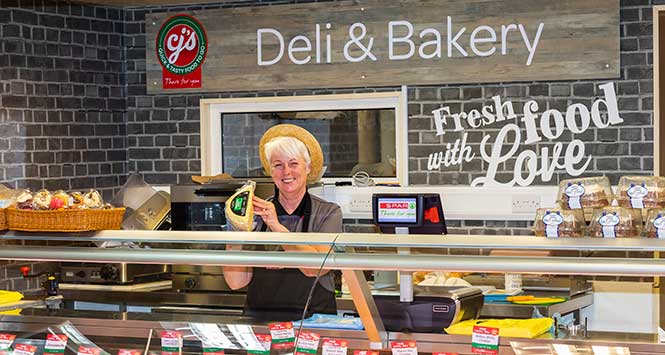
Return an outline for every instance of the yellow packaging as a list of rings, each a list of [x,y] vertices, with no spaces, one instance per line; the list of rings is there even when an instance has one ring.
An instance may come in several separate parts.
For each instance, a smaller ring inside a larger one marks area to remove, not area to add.
[[[5,304],[17,302],[21,300],[24,296],[20,292],[8,291],[0,290],[0,304]]]
[[[554,323],[552,318],[537,318],[535,319],[495,319],[469,320],[457,323],[445,329],[446,333],[450,334],[465,335],[472,335],[474,326],[479,325],[487,327],[499,328],[499,336],[513,338],[534,338],[549,331]]]

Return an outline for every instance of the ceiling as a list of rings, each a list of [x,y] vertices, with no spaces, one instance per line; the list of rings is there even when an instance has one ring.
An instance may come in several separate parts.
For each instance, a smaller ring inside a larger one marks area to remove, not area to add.
[[[128,7],[160,6],[171,5],[185,5],[198,4],[221,3],[235,2],[235,3],[252,1],[250,0],[182,0],[178,1],[174,0],[81,0],[80,3],[94,4],[107,6]]]

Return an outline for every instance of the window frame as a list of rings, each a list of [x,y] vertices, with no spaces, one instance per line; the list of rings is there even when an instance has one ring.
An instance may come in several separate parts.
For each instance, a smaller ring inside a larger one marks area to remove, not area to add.
[[[212,176],[223,173],[222,132],[222,114],[236,113],[281,112],[293,111],[350,110],[387,108],[395,110],[396,178],[379,178],[383,182],[396,182],[403,186],[408,186],[408,126],[407,93],[406,86],[402,86],[400,91],[369,93],[337,94],[276,97],[227,98],[223,99],[200,99],[201,172],[202,176]],[[323,183],[330,183],[353,180],[349,177],[327,178],[323,177]]]

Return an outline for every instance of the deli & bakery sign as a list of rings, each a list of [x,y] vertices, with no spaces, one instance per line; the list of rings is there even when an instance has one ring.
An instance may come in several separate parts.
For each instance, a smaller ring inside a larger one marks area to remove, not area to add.
[[[157,93],[173,88],[191,91],[246,91],[307,88],[385,86],[544,80],[587,79],[619,77],[619,0],[528,0],[486,0],[472,1],[420,0],[385,1],[381,0],[354,1],[247,7],[177,13],[146,14],[146,32],[148,40],[146,47],[148,93]],[[201,70],[200,87],[169,85],[180,75],[167,69],[174,68]],[[163,31],[174,18],[184,19],[189,28],[177,27],[170,34]],[[182,66],[173,65],[174,54],[190,60]]]

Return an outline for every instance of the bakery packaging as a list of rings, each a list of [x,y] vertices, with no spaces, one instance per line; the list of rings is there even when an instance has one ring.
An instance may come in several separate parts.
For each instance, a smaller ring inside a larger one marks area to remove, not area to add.
[[[564,209],[584,209],[605,207],[611,204],[613,197],[612,191],[609,180],[605,175],[600,177],[594,177],[570,179],[562,180],[559,185],[559,191],[557,197],[557,203]]]
[[[592,218],[588,231],[589,237],[612,238],[631,238],[640,237],[642,226],[642,215],[640,209],[636,209],[620,207],[605,207],[603,208],[595,209]]]
[[[661,238],[665,239],[665,208],[660,208],[658,209],[650,209],[647,215],[645,227],[645,236],[648,238]]]
[[[572,210],[568,210],[560,208],[539,208],[536,212],[536,217],[533,229],[536,236],[552,238],[580,238],[584,236],[586,225],[582,209]]]
[[[622,176],[619,181],[616,198],[618,205],[623,207],[640,208],[665,208],[665,178],[653,176]]]

